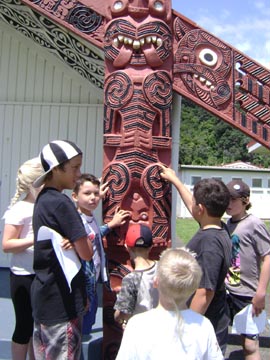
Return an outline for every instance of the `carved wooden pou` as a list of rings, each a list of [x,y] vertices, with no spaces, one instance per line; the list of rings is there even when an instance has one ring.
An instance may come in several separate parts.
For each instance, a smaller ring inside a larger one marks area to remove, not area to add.
[[[160,178],[158,162],[170,165],[171,153],[171,127],[170,122],[172,98],[172,44],[170,3],[165,1],[140,1],[132,2],[111,2],[110,11],[111,17],[108,21],[105,31],[104,42],[105,65],[104,102],[104,163],[103,180],[109,184],[109,190],[103,203],[104,221],[109,222],[118,207],[130,211],[130,217],[125,225],[107,235],[107,251],[111,273],[112,294],[105,291],[104,298],[104,344],[105,358],[112,358],[121,340],[121,329],[113,320],[113,307],[116,292],[121,284],[121,278],[131,269],[128,254],[124,246],[125,236],[128,226],[135,223],[145,223],[152,229],[154,246],[151,257],[157,257],[161,250],[169,245],[171,240],[170,224],[171,204],[171,186]],[[117,338],[117,328],[119,333]]]

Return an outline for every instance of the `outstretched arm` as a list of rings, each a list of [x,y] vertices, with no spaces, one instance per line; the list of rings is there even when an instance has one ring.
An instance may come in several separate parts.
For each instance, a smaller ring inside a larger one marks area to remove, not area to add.
[[[192,194],[180,180],[176,175],[175,171],[172,169],[161,164],[159,164],[159,165],[161,169],[160,175],[163,179],[168,181],[172,183],[176,188],[181,197],[190,213],[192,214]]]

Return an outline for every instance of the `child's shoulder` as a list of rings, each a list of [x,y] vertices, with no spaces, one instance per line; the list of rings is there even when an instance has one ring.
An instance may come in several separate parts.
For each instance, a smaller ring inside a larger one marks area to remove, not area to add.
[[[148,259],[146,264],[145,262],[144,262],[135,266],[134,272],[142,273],[151,272],[155,271],[155,270],[157,266],[157,262],[153,260]]]

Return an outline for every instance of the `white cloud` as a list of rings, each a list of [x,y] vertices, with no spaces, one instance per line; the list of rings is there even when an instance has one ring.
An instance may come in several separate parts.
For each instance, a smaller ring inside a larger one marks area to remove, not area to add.
[[[224,20],[216,16],[212,16],[208,15],[199,16],[198,20],[196,21],[200,26],[234,47],[248,56],[253,58],[265,66],[266,63],[269,63],[270,59],[270,17],[264,16],[265,17],[260,16],[252,17],[248,15],[239,19],[230,17],[224,22]],[[263,6],[263,2],[257,1],[257,6],[259,2]]]
[[[250,51],[251,48],[252,50],[252,46],[250,42],[251,41],[246,40],[246,41],[239,43],[234,46],[236,48],[240,51],[244,53],[246,53]]]
[[[266,0],[251,0],[241,1],[227,0],[227,2],[222,4],[218,3],[213,0],[209,0],[203,3],[203,4],[197,0],[191,0],[188,5],[180,5],[178,0],[173,0],[173,2],[181,14],[181,9],[185,8],[185,15],[198,24],[198,25],[245,54],[265,66],[269,64],[270,60],[270,6],[266,4]]]
[[[265,7],[265,3],[262,1],[254,1],[254,6],[259,9],[264,9]]]

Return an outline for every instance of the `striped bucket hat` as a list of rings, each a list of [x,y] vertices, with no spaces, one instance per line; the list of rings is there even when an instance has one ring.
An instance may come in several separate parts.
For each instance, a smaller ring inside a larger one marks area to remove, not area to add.
[[[76,156],[83,152],[78,148],[76,144],[70,141],[66,140],[55,140],[44,146],[40,154],[40,160],[44,170],[44,174],[39,177],[34,181],[33,186],[36,188],[40,187],[44,182],[47,175],[51,170],[59,165],[64,162],[71,159]]]

